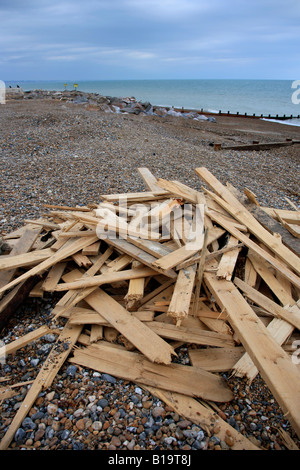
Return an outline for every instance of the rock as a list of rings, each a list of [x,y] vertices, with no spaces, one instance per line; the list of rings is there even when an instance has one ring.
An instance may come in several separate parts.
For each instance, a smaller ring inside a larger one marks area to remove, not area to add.
[[[159,418],[157,417],[161,416],[165,414],[165,409],[162,407],[158,406],[154,408],[153,408],[152,412],[152,416],[155,418]]]
[[[71,377],[75,377],[77,370],[78,369],[76,365],[71,365],[69,366],[68,366],[66,371],[66,375]]]
[[[115,436],[113,436],[110,442],[111,445],[116,447],[120,447],[122,444],[122,443],[119,437]]]
[[[55,415],[57,411],[58,407],[59,406],[53,403],[49,403],[47,407],[47,412],[51,415]]]
[[[17,445],[24,444],[26,440],[27,436],[27,434],[25,430],[21,428],[19,428],[16,432],[14,438],[15,441]]]
[[[106,374],[102,374],[102,379],[109,382],[110,383],[115,384],[117,380],[116,378],[111,376],[112,375]]]
[[[52,343],[56,341],[56,335],[52,334],[47,334],[45,335],[41,338],[50,343]]]
[[[188,420],[182,420],[178,422],[177,425],[180,429],[184,429],[191,425],[192,423]]]
[[[85,428],[85,420],[82,418],[78,420],[75,425],[77,426],[75,427],[79,430],[84,430]]]
[[[101,431],[103,425],[101,421],[95,421],[92,423],[92,427],[94,431]]]
[[[31,429],[33,430],[37,428],[37,425],[33,422],[31,418],[27,417],[23,420],[22,424],[22,428],[26,430],[30,430]]]

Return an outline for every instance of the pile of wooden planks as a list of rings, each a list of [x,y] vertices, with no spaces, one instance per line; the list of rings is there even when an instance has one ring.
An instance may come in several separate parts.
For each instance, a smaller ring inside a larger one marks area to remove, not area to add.
[[[146,168],[139,168],[138,172],[147,187],[144,192],[102,195],[99,204],[71,207],[46,205],[48,211],[40,220],[27,220],[24,226],[4,237],[12,252],[0,256],[0,326],[1,330],[27,296],[42,297],[45,292],[60,292],[61,297],[53,310],[51,327],[43,325],[35,331],[1,348],[0,356],[9,359],[9,355],[50,331],[57,333],[57,340],[40,370],[0,444],[0,449],[6,449],[41,391],[50,387],[57,373],[66,360],[73,363],[137,383],[165,401],[181,415],[199,424],[210,433],[219,433],[221,439],[229,431],[234,439],[233,449],[258,449],[255,445],[225,422],[216,412],[217,404],[230,402],[234,395],[221,373],[228,372],[251,381],[260,374],[300,438],[300,376],[295,347],[299,338],[300,320],[300,277],[299,238],[300,212],[294,207],[290,210],[279,210],[260,206],[255,196],[247,189],[243,195],[230,185],[224,185],[204,167],[195,170],[203,184],[202,190],[198,191],[178,181],[158,179]],[[180,362],[178,352],[181,346],[187,347],[187,358],[184,364]]]

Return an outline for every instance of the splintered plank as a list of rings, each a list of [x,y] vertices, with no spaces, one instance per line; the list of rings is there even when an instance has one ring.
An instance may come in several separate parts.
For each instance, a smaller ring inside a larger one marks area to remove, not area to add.
[[[160,388],[171,391],[176,391],[191,396],[195,396],[218,402],[226,402],[232,400],[233,394],[221,377],[191,366],[186,366],[174,363],[170,366],[153,363],[138,353],[108,346],[102,342],[95,345],[88,346],[84,349],[74,351],[74,357],[69,360],[73,363],[128,380]]]
[[[193,266],[180,270],[176,281],[171,301],[169,307],[167,315],[172,317],[176,320],[181,320],[188,316],[192,296],[196,273],[196,267],[194,264]]]
[[[199,367],[211,372],[224,372],[229,371],[233,368],[235,364],[243,355],[245,351],[243,347],[235,347],[231,348],[216,348],[194,349],[189,348],[188,352],[192,366]]]
[[[188,202],[193,203],[197,203],[198,201],[197,197],[198,191],[195,190],[179,182],[175,181],[169,181],[158,177],[157,181],[157,185],[164,190],[169,192],[169,193],[186,200]]]
[[[232,224],[227,222],[225,218],[219,214],[213,211],[208,211],[207,213],[211,219],[218,223],[236,238],[240,240],[243,244],[253,251],[257,255],[267,261],[295,286],[300,290],[300,278],[293,271],[289,269],[284,262],[276,258],[257,244],[247,236],[235,228]],[[272,237],[275,239],[277,237]]]
[[[87,247],[82,250],[82,255],[89,256],[96,256],[99,254],[100,246],[101,242],[99,241],[96,242]]]
[[[227,212],[237,219],[240,223],[244,224],[253,235],[262,242],[274,253],[300,276],[300,258],[292,251],[288,248],[276,237],[261,225],[259,221],[245,208],[227,188],[223,185],[205,168],[198,168],[194,171],[218,194],[217,202],[228,211]]]
[[[37,239],[42,229],[41,227],[36,229],[26,229],[22,233],[19,240],[15,245],[6,259],[15,256],[28,252],[29,252]],[[12,280],[16,273],[17,267],[12,269],[4,272],[0,272],[0,289],[7,285]],[[0,293],[0,300],[1,298],[3,293]]]
[[[216,333],[217,332],[203,330],[199,328],[191,328],[183,326],[177,326],[173,324],[166,323],[158,321],[154,321],[152,322],[147,322],[147,326],[153,331],[160,336],[166,338],[174,340],[179,340],[186,343],[192,343],[200,345],[213,346],[219,347],[221,348],[234,346],[234,341],[232,335]]]
[[[131,256],[138,261],[155,270],[158,272],[163,274],[171,278],[176,278],[177,276],[175,271],[171,269],[163,269],[155,265],[156,258],[142,249],[125,240],[119,239],[113,239],[107,238],[109,239],[104,240],[110,245]]]
[[[273,338],[270,334],[267,329],[241,294],[231,281],[222,280],[218,280],[214,274],[205,273],[205,281],[215,297],[220,307],[226,309],[229,323],[231,324],[242,343],[245,349],[258,369],[260,374],[267,384],[286,416],[295,430],[298,436],[300,436],[300,403],[298,398],[300,391],[300,375],[298,369],[287,354]]]
[[[66,324],[40,370],[37,376],[17,412],[6,433],[0,443],[0,450],[4,450],[8,448],[17,430],[21,425],[22,422],[29,412],[39,394],[43,389],[47,389],[52,383],[57,373],[69,355],[78,339],[82,330],[82,326],[70,326]]]
[[[274,316],[282,319],[289,323],[299,330],[300,330],[300,314],[294,313],[291,307],[284,308],[279,305],[243,281],[239,278],[235,278],[234,283],[251,301],[263,308]]]
[[[140,277],[142,278],[132,279],[129,282],[128,291],[125,297],[127,309],[131,308],[132,307],[139,301],[143,298],[144,294],[145,282],[146,277]],[[133,261],[132,266],[132,268],[137,268],[143,266],[137,261]]]
[[[157,272],[151,268],[145,267],[136,268],[117,272],[105,272],[104,274],[82,278],[76,281],[68,283],[63,283],[56,286],[55,291],[65,291],[75,289],[81,289],[89,287],[98,286],[105,284],[109,284],[120,281],[133,279],[144,278],[148,276],[152,276]]]
[[[2,358],[17,351],[19,349],[25,346],[31,342],[36,340],[43,336],[52,331],[51,329],[44,325],[39,328],[5,345],[0,348],[0,358]]]
[[[49,258],[50,256],[54,254],[53,250],[50,248],[45,248],[47,249],[38,250],[27,253],[12,256],[2,257],[5,259],[0,259],[0,270],[17,269],[17,268],[26,267],[37,264],[42,261]]]
[[[106,293],[99,288],[84,299],[85,301],[117,330],[125,337],[151,361],[166,364],[171,364],[171,356],[176,354],[173,348],[143,323],[121,306],[118,302],[113,299]]]
[[[91,328],[90,339],[90,343],[94,343],[98,341],[103,338],[103,326],[101,325],[92,324]]]
[[[197,246],[194,242],[189,243],[166,255],[160,258],[153,263],[153,267],[158,267],[164,270],[170,269],[175,267],[178,269],[185,268],[194,263],[200,260],[199,252],[202,248],[204,240],[204,236],[203,239]],[[211,243],[219,238],[225,233],[224,230],[218,228],[214,228],[209,231],[207,245],[211,244]],[[189,260],[189,263],[183,263],[187,260]]]
[[[42,273],[50,268],[55,264],[74,254],[79,251],[84,247],[89,245],[99,238],[94,236],[90,238],[76,239],[66,243],[66,245],[56,252],[51,256],[47,259],[43,261],[36,266],[26,272],[7,284],[3,286],[0,290],[0,294],[5,291],[25,280],[37,274]]]
[[[223,254],[219,264],[217,273],[217,277],[226,279],[227,280],[231,280],[236,264],[237,260],[240,250],[240,248],[236,248],[232,250]],[[238,241],[238,240],[231,236],[228,242],[228,247],[231,247],[236,245]]]
[[[47,276],[42,285],[42,288],[44,291],[53,292],[56,286],[60,280],[63,273],[68,263],[64,262],[60,262],[60,263],[55,264],[50,270]]]
[[[147,167],[141,167],[137,169],[137,170],[147,187],[149,191],[156,191],[161,192],[161,187],[157,184],[157,180],[156,178]]]

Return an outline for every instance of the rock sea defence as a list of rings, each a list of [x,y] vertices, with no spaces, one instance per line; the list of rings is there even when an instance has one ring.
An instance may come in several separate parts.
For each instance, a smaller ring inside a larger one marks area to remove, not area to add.
[[[217,122],[213,116],[207,116],[196,110],[187,110],[164,106],[154,105],[147,101],[140,101],[133,97],[121,97],[103,96],[97,93],[89,93],[75,90],[69,91],[60,91],[33,90],[23,92],[22,94],[18,93],[18,98],[22,97],[25,100],[32,100],[43,99],[64,101],[68,103],[72,103],[82,105],[91,110],[93,109],[108,113],[118,113],[129,114],[164,117],[171,116],[191,119],[199,121],[204,121]],[[10,100],[16,97],[11,95]]]

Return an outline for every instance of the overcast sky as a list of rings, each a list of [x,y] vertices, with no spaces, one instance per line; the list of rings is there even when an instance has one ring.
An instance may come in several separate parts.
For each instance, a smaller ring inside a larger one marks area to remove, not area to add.
[[[225,78],[300,79],[299,53],[300,39],[300,0],[79,0],[0,0],[0,80],[23,80],[62,79],[85,80],[118,79]]]

